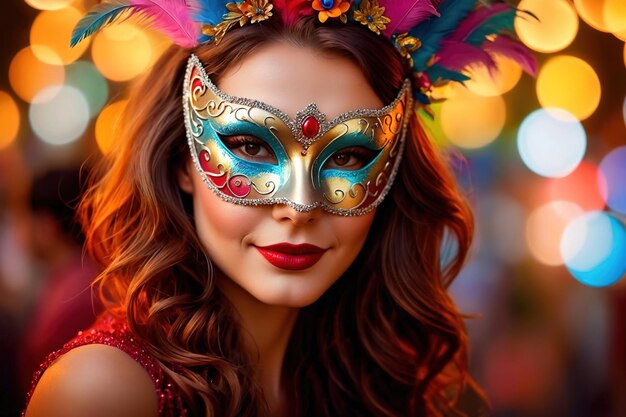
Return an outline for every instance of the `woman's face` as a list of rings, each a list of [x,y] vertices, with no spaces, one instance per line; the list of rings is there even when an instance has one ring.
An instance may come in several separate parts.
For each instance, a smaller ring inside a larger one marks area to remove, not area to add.
[[[244,292],[265,304],[292,307],[302,307],[313,303],[335,282],[354,260],[362,248],[376,210],[357,216],[343,216],[332,214],[319,208],[306,212],[300,212],[285,204],[250,206],[234,204],[223,200],[207,187],[191,161],[178,180],[182,189],[193,196],[195,223],[198,235],[214,264],[220,271],[217,275],[218,285],[228,296],[230,292]],[[252,53],[222,75],[217,87],[229,95],[259,100],[279,109],[292,118],[309,104],[314,102],[329,119],[351,110],[381,108],[383,104],[370,86],[357,66],[345,58],[317,53],[309,49],[282,43],[272,43]],[[267,149],[254,142],[236,142],[230,150],[241,158],[272,158]],[[339,155],[334,159],[335,168],[353,164],[346,155]]]

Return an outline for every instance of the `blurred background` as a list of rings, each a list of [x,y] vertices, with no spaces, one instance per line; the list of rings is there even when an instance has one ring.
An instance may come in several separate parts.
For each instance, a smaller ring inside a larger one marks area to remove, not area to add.
[[[463,312],[477,316],[466,321],[471,337],[471,370],[490,398],[494,416],[626,417],[626,268],[626,0],[523,0],[517,5],[539,17],[516,20],[517,35],[537,55],[540,73],[533,79],[507,58],[500,58],[501,72],[492,75],[480,68],[469,69],[473,80],[464,87],[448,87],[437,92],[448,100],[432,107],[436,119],[422,118],[439,145],[451,155],[451,161],[476,211],[477,235],[471,258],[451,290]],[[125,105],[128,87],[146,72],[170,43],[164,37],[136,26],[132,20],[111,27],[69,50],[70,30],[96,0],[4,0],[0,5],[0,301],[0,416],[19,416],[32,373],[45,356],[90,323],[99,310],[87,285],[99,271],[81,252],[81,233],[72,220],[72,208],[81,194],[80,173],[85,174],[92,162],[105,155],[115,142],[114,128]]]

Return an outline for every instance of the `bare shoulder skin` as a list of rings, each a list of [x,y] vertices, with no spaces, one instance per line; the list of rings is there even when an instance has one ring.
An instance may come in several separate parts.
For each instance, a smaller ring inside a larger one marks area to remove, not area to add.
[[[78,347],[68,352],[51,365],[42,376],[33,394],[26,412],[27,417],[158,417],[158,408],[155,387],[147,372],[127,354],[114,347],[98,344]]]

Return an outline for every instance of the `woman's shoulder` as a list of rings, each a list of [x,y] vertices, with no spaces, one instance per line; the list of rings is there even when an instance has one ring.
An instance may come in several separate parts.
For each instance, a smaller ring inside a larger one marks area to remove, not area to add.
[[[47,416],[84,417],[96,414],[104,416],[153,417],[158,416],[158,403],[154,385],[146,371],[132,358],[126,353],[115,347],[101,344],[91,344],[75,348],[63,355],[43,373],[36,386],[29,403],[25,416],[30,417]]]
[[[124,320],[107,315],[99,318],[91,328],[81,332],[61,349],[51,354],[34,375],[32,388],[28,395],[28,406],[25,417],[50,416],[91,416],[98,409],[98,415],[125,416],[176,416],[185,414],[185,408],[175,387],[166,376],[157,359],[150,355],[146,346],[128,327]]]

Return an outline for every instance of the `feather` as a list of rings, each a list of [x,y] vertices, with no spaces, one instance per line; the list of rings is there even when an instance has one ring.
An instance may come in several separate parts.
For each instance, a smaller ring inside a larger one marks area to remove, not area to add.
[[[434,86],[449,81],[453,81],[461,83],[470,79],[467,75],[463,74],[460,72],[451,70],[439,65],[434,64],[425,71],[429,77]]]
[[[435,56],[435,63],[446,68],[456,71],[461,71],[467,67],[472,65],[481,64],[485,66],[491,71],[496,70],[496,64],[491,55],[478,46],[471,45],[461,41],[449,41],[447,40],[442,42],[442,46]]]
[[[491,55],[497,54],[505,56],[517,62],[521,66],[524,71],[533,76],[536,76],[538,67],[535,56],[531,54],[527,48],[508,36],[500,35],[491,42],[485,42],[483,48]]]
[[[281,18],[286,26],[293,26],[301,17],[305,16],[312,15],[313,11],[310,0],[274,0],[273,2],[275,6],[280,12]]]
[[[225,4],[236,0],[191,0],[192,17],[194,20],[203,24],[209,24],[214,26],[223,21],[223,17],[228,11]]]
[[[380,0],[378,5],[385,7],[384,16],[388,17],[391,21],[383,32],[383,36],[390,37],[394,34],[404,33],[409,31],[418,24],[433,15],[440,16],[431,0]]]
[[[128,0],[110,0],[109,2],[98,5],[91,9],[77,24],[72,33],[70,44],[73,47],[86,38],[92,35],[100,29],[114,22],[122,17],[126,18],[129,15],[123,16],[126,12],[130,12],[131,6]]]
[[[430,59],[440,48],[440,42],[457,28],[459,24],[475,7],[475,0],[444,0],[438,10],[440,14],[439,18],[431,18],[423,22],[410,32],[411,35],[416,37],[421,40],[422,46],[412,54],[415,69],[419,72],[425,70]]]
[[[131,0],[133,12],[140,15],[145,18],[149,19],[151,27],[159,31],[167,36],[175,43],[183,47],[192,47],[198,44],[198,39],[201,34],[201,25],[190,18],[192,9],[188,6],[185,0]]]
[[[472,13],[465,19],[461,23],[457,29],[449,38],[450,40],[463,41],[475,45],[479,45],[484,41],[487,36],[500,33],[504,30],[512,31],[515,15],[515,8],[506,4],[502,3],[488,7],[479,9]]]

